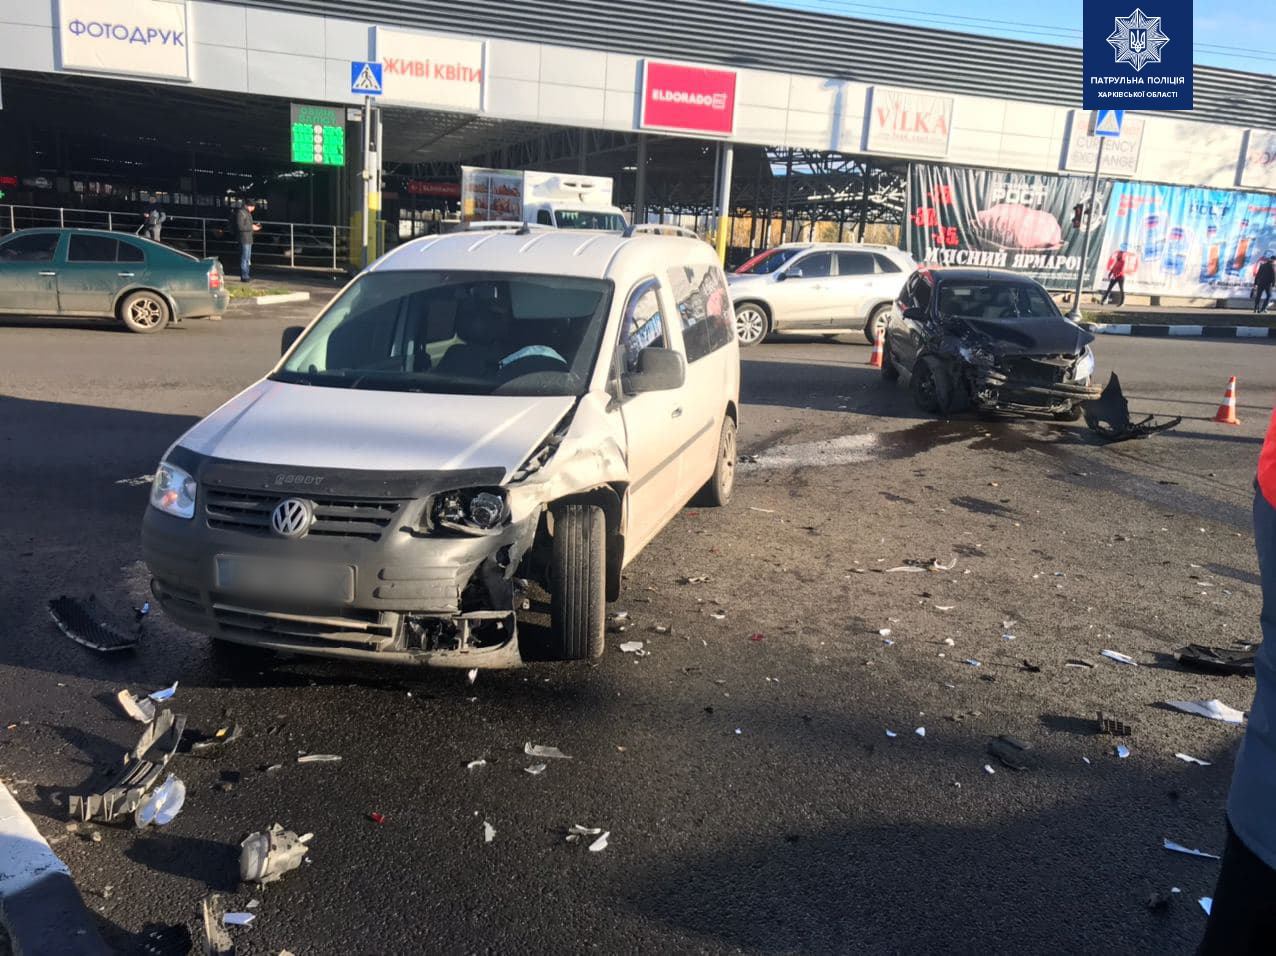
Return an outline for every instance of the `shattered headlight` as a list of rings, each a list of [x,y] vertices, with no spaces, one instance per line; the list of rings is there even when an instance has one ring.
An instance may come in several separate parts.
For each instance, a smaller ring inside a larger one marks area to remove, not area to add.
[[[439,494],[435,497],[429,508],[430,521],[433,527],[468,534],[479,535],[493,533],[508,520],[508,508],[504,492],[500,489],[466,489]]]
[[[154,477],[150,495],[150,504],[164,513],[184,519],[192,519],[194,514],[197,486],[194,478],[184,470],[167,462],[161,462]]]
[[[959,356],[968,364],[983,367],[990,367],[995,364],[994,356],[989,352],[981,348],[963,345],[959,349]]]
[[[1073,372],[1073,380],[1080,381],[1088,378],[1094,373],[1095,367],[1095,358],[1091,348],[1087,346],[1074,367]]]

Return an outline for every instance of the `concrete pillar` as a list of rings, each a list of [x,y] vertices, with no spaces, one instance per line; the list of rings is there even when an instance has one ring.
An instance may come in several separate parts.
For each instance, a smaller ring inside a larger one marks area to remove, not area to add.
[[[647,134],[639,133],[637,137],[636,162],[633,207],[633,224],[646,223],[646,197],[647,149]]]

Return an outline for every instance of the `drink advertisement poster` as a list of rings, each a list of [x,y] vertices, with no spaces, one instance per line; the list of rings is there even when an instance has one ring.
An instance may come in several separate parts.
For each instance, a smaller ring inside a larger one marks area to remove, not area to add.
[[[920,262],[934,265],[1008,269],[1031,277],[1052,291],[1073,289],[1081,259],[1090,184],[1086,177],[995,171],[926,163],[910,163],[907,221],[905,225],[906,249]],[[1100,181],[1094,214],[1089,224],[1092,237],[1086,272],[1093,272],[1106,216],[1109,183]]]
[[[1224,298],[1249,296],[1259,258],[1276,251],[1276,196],[1193,187],[1176,187],[1146,183],[1120,182],[1114,184],[1107,206],[1107,222],[1095,284],[1102,282],[1109,259],[1118,249],[1126,251],[1126,292],[1177,297]]]

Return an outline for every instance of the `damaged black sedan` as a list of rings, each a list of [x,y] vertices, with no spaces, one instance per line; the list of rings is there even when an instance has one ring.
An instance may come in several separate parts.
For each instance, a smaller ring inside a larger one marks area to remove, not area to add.
[[[952,414],[968,410],[1042,413],[1070,421],[1081,418],[1081,403],[1099,397],[1100,390],[1089,383],[1094,370],[1093,335],[1063,316],[1043,287],[1031,279],[1008,271],[960,268],[920,269],[912,275],[903,288],[886,327],[881,373],[889,382],[903,376],[919,409],[928,413]]]

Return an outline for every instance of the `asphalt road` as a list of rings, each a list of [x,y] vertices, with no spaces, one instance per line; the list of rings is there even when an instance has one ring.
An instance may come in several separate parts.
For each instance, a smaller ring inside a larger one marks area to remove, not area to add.
[[[185,952],[181,938],[206,892],[225,892],[231,910],[260,899],[253,926],[233,931],[242,953],[555,952],[1058,952],[1191,953],[1218,864],[1162,850],[1163,837],[1218,853],[1237,729],[1158,707],[1164,699],[1213,698],[1247,709],[1253,681],[1184,673],[1169,655],[1188,641],[1227,645],[1256,637],[1260,598],[1249,518],[1253,469],[1275,390],[1276,351],[1266,342],[1100,339],[1100,369],[1118,368],[1135,410],[1188,416],[1177,430],[1144,441],[1100,448],[1080,428],[1039,421],[927,420],[867,366],[864,343],[777,342],[745,352],[742,451],[755,455],[728,510],[685,510],[629,570],[621,603],[651,654],[640,658],[611,649],[597,665],[539,665],[465,682],[463,674],[223,655],[156,612],[141,650],[115,660],[71,644],[47,619],[49,597],[90,592],[122,613],[148,596],[137,536],[147,488],[122,481],[149,474],[169,442],[271,364],[282,327],[310,310],[290,305],[261,318],[233,317],[140,337],[86,324],[17,321],[0,327],[0,772],[68,865],[111,942],[123,951]],[[173,766],[190,790],[184,811],[162,831],[99,827],[100,843],[66,829],[65,795],[101,784],[139,732],[112,700],[120,686],[146,692],[180,680],[173,706],[199,729],[239,721],[246,737],[213,758],[178,757]],[[315,834],[309,864],[262,890],[237,885],[238,841],[274,822]],[[985,752],[999,733],[1033,742],[1033,769],[1014,773]],[[1134,724],[1126,760],[1090,728],[1098,709]],[[1230,374],[1239,377],[1241,427],[1209,422]],[[609,829],[611,845],[597,854],[563,840],[572,823]],[[523,743],[553,744],[572,756],[531,777]],[[951,572],[884,573],[910,559],[955,558]],[[1144,898],[1179,886],[1167,912],[1149,912]],[[341,754],[340,764],[297,765],[301,751]],[[1137,668],[1101,658],[1104,647],[1135,657]],[[1213,762],[1204,768],[1174,758],[1179,751]]]

